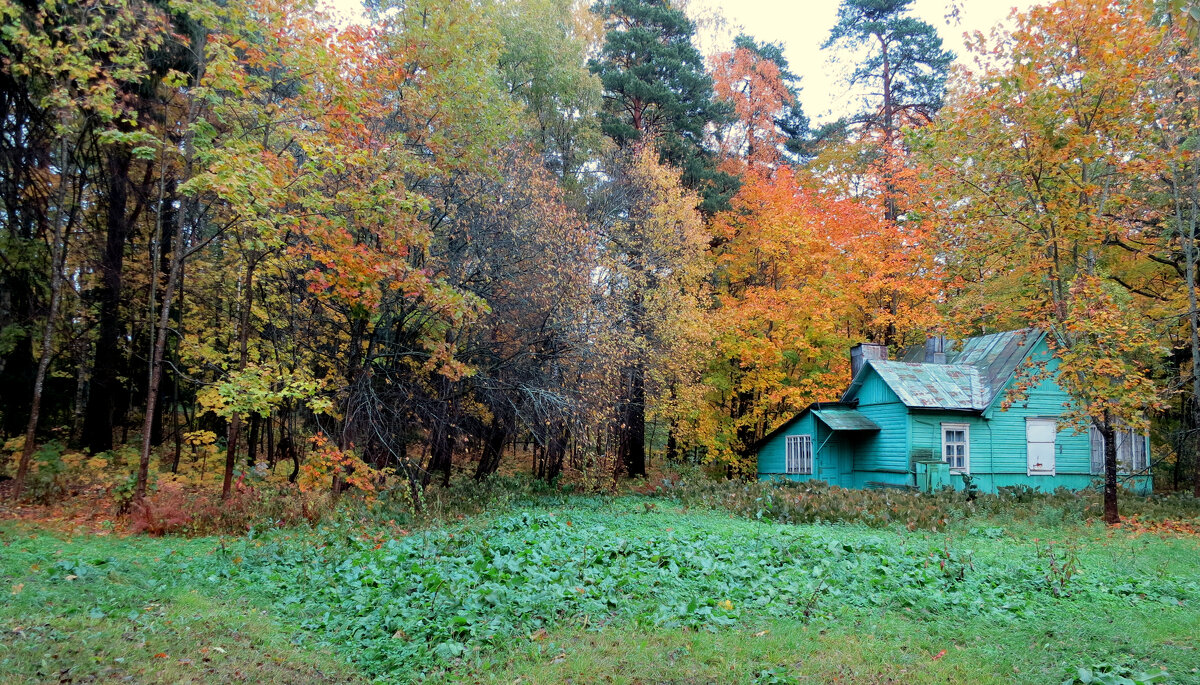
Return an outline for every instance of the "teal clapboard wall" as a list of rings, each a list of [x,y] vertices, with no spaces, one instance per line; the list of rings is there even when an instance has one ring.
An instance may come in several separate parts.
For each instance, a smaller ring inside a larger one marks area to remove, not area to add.
[[[820,479],[845,487],[867,487],[883,483],[907,485],[914,483],[914,462],[942,458],[942,423],[967,424],[969,431],[969,471],[976,485],[984,492],[994,492],[1000,487],[1022,485],[1047,491],[1062,487],[1078,490],[1093,484],[1098,476],[1091,473],[1091,445],[1086,427],[1081,430],[1063,418],[1072,399],[1052,378],[1057,364],[1043,338],[1030,350],[1027,359],[1044,366],[1051,374],[1005,406],[1010,389],[1022,380],[1020,372],[1008,379],[989,407],[983,412],[907,408],[868,363],[861,372],[863,381],[852,399],[858,401],[857,410],[881,427],[877,432],[833,433],[808,410],[800,414],[758,449],[758,473],[760,478],[784,477],[794,480]],[[1028,475],[1026,420],[1032,418],[1053,418],[1058,422],[1055,440],[1055,473],[1051,475]],[[785,441],[787,435],[812,434],[814,442],[814,473],[810,475],[785,475]],[[1150,477],[1126,478],[1124,485],[1140,492],[1149,492],[1152,485]],[[952,473],[951,480],[955,487],[963,488],[962,475]]]
[[[807,434],[814,436],[814,452],[817,446],[815,431],[816,420],[812,413],[806,411],[790,423],[785,430],[779,432],[759,448],[758,455],[758,473],[760,477],[779,477],[794,480],[809,480],[817,477],[815,473],[818,469],[816,462],[818,455],[814,454],[814,475],[786,474],[785,444],[787,436]]]
[[[860,435],[854,449],[854,471],[905,473],[909,471],[908,449],[909,443],[908,411],[899,398],[883,381],[875,371],[868,366],[859,373],[866,374],[858,394],[859,404],[857,410],[880,426],[879,432]]]
[[[758,474],[760,478],[783,478],[796,481],[823,480],[834,486],[853,487],[854,446],[838,433],[832,431],[810,412],[805,412],[761,446],[758,452]],[[810,435],[813,439],[813,474],[786,474],[786,437],[795,435]]]

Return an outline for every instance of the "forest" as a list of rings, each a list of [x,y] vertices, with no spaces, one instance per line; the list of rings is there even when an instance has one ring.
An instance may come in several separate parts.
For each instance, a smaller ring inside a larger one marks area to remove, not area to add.
[[[1197,158],[1197,6],[1184,2],[1059,1],[1014,15],[1006,29],[974,34],[956,65],[934,26],[912,15],[907,1],[844,0],[824,49],[856,58],[849,78],[867,94],[857,115],[814,126],[796,99],[804,66],[789,64],[781,46],[738,34],[730,50],[703,57],[685,3],[650,0],[369,1],[363,23],[338,21],[307,0],[77,0],[47,3],[4,0],[0,71],[0,423],[12,498],[55,499],[75,480],[104,484],[120,506],[139,505],[160,482],[230,493],[263,478],[308,492],[404,490],[417,506],[430,485],[521,470],[552,483],[565,476],[594,491],[647,474],[648,464],[696,464],[728,479],[752,475],[753,444],[812,401],[836,399],[848,380],[847,348],[871,340],[899,349],[934,333],[956,336],[1031,326],[1050,331],[1073,422],[1109,432],[1123,425],[1151,431],[1157,487],[1200,491],[1200,315],[1196,287],[1200,168]]]
[[[1186,682],[1200,672],[1200,556],[1200,4],[1192,0],[1054,0],[1012,13],[1003,25],[967,35],[965,55],[945,47],[963,2],[948,2],[945,26],[921,17],[910,0],[842,0],[821,49],[844,65],[854,111],[834,119],[803,110],[800,89],[824,65],[789,63],[784,44],[762,40],[702,11],[700,0],[368,0],[353,20],[314,0],[0,0],[0,593],[0,682],[276,682]],[[764,438],[814,402],[837,402],[851,380],[850,346],[869,341],[891,350],[1025,328],[1044,332],[1052,362],[1023,364],[1004,402],[1007,408],[1051,376],[1069,399],[1061,414],[1076,432],[1103,436],[1103,465],[1084,491],[846,489],[820,481],[760,482],[755,455]],[[1148,434],[1152,494],[1128,490],[1115,435]]]

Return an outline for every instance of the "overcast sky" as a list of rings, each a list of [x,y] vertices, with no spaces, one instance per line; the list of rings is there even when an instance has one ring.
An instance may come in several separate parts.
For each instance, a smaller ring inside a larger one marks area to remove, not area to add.
[[[801,100],[807,115],[817,121],[833,119],[856,110],[860,98],[846,89],[845,78],[852,64],[833,64],[830,52],[819,49],[835,23],[838,4],[835,0],[691,0],[702,19],[707,11],[716,9],[731,25],[725,33],[735,35],[737,26],[761,41],[782,43],[792,71],[801,77]],[[958,18],[951,23],[946,19],[951,4],[949,0],[914,0],[912,8],[914,14],[934,26],[943,39],[945,46],[961,58],[965,54],[963,33],[979,30],[986,34],[998,23],[1006,21],[1013,7],[1022,10],[1039,3],[1034,0],[958,0]],[[713,48],[705,45],[706,52]]]
[[[719,35],[710,29],[701,39],[701,50],[707,53],[726,47],[719,42],[730,40],[740,29],[762,41],[783,43],[792,71],[801,77],[801,99],[805,112],[815,121],[829,120],[856,111],[859,100],[855,93],[849,92],[844,81],[850,65],[833,63],[828,52],[820,49],[835,21],[838,2],[834,0],[690,0],[689,9],[704,23],[704,17],[716,12],[725,18],[727,25]],[[952,0],[914,0],[912,7],[915,15],[932,24],[943,38],[946,46],[961,58],[964,52],[963,33],[979,30],[986,33],[999,22],[1005,21],[1014,7],[1023,10],[1035,4],[1038,0],[957,0],[958,18],[951,24],[946,19]],[[360,0],[330,0],[345,13],[353,15],[361,5]]]

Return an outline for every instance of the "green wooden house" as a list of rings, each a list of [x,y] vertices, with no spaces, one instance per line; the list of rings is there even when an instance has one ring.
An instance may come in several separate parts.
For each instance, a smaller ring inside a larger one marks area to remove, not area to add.
[[[964,473],[984,492],[994,492],[1000,487],[1024,484],[1040,490],[1080,489],[1091,485],[1103,472],[1103,437],[1096,429],[1080,431],[1062,417],[1068,397],[1051,376],[1029,390],[1006,410],[1001,405],[1027,359],[1053,370],[1056,365],[1041,331],[1026,329],[974,337],[956,343],[938,337],[903,352],[899,360],[889,360],[886,346],[866,342],[851,349],[852,380],[841,401],[815,403],[764,437],[756,446],[758,478],[817,479],[846,488],[913,487],[931,491],[947,484],[962,489]],[[1148,436],[1127,431],[1118,432],[1118,453],[1125,486],[1145,493],[1150,491]]]

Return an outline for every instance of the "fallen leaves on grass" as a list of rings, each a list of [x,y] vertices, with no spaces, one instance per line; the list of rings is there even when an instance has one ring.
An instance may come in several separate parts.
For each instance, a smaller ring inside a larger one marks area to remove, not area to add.
[[[1200,536],[1200,522],[1167,519],[1144,521],[1136,515],[1128,517],[1122,517],[1119,525],[1135,535],[1148,533],[1163,536]]]

